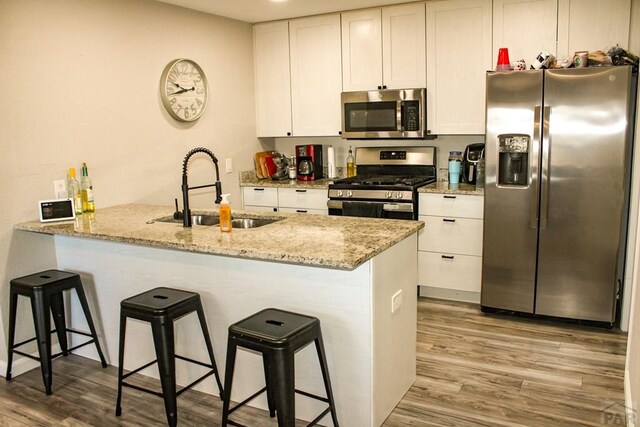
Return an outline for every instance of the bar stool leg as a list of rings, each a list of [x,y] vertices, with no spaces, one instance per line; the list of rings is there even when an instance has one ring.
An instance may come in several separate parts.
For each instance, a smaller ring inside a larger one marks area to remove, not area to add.
[[[273,386],[272,385],[274,380],[271,376],[271,371],[269,365],[267,356],[263,353],[263,364],[265,377],[266,391],[269,413],[271,418],[275,417],[276,413],[275,401],[274,396]]]
[[[318,333],[317,338],[314,340],[320,364],[322,374],[327,397],[329,401],[331,415],[334,427],[339,427],[331,384],[329,374],[321,331],[319,329]]]
[[[68,356],[68,346],[66,326],[66,322],[63,298],[63,292],[60,292],[50,295],[50,304],[57,335],[62,352],[64,356]]]
[[[117,395],[116,410],[115,415],[120,416],[122,412],[121,404],[122,392],[122,386],[124,371],[123,365],[124,363],[124,349],[126,332],[126,328],[127,316],[121,313],[120,318],[119,352],[118,378]]]
[[[9,381],[12,379],[12,364],[14,352],[15,331],[17,312],[18,293],[11,290],[10,293],[10,301],[9,324],[8,347],[8,356],[7,365],[6,380]]]
[[[219,391],[219,395],[220,399],[224,400],[224,393],[222,384],[219,375],[218,367],[217,367],[213,351],[213,348],[202,306],[201,301],[198,301],[197,314],[200,322],[201,328],[204,337],[211,364],[212,364],[215,378]]]
[[[275,404],[277,411],[278,427],[291,427],[295,425],[295,382],[294,353],[287,351],[273,351],[268,355],[269,361],[268,361],[271,372],[271,377],[273,380]]]
[[[37,345],[39,354],[43,380],[46,394],[49,395],[52,393],[52,376],[51,343],[51,338],[50,334],[51,330],[50,321],[50,305],[48,299],[44,296],[43,292],[35,292],[31,300],[35,329]]]
[[[101,349],[97,333],[91,314],[86,297],[83,287],[81,283],[77,283],[75,287],[76,292],[84,313],[85,317],[96,347],[103,368],[107,368],[107,364]],[[77,282],[80,282],[79,278]]]
[[[162,319],[157,319],[152,321],[152,330],[153,336],[164,400],[168,424],[171,427],[177,426],[177,401],[175,371],[175,357],[174,340],[173,321],[168,322]]]
[[[228,339],[226,357],[225,376],[223,408],[222,421],[221,426],[226,427],[228,422],[230,404],[234,370],[237,347],[235,342],[231,336]]]

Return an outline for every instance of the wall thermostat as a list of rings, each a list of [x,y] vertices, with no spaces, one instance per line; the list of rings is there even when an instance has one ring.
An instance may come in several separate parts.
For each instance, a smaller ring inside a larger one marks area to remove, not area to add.
[[[41,222],[50,222],[57,221],[72,220],[76,218],[73,199],[56,199],[54,200],[43,200],[38,202],[39,214]]]

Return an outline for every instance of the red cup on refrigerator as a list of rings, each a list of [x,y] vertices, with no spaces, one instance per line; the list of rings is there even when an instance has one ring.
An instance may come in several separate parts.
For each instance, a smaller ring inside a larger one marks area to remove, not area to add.
[[[509,71],[510,69],[510,62],[509,57],[508,48],[499,48],[498,58],[497,62],[496,71]]]

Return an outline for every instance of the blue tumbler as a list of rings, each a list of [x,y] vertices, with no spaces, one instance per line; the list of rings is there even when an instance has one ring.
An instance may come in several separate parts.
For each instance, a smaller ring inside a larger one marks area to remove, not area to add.
[[[452,184],[458,184],[460,179],[462,158],[462,151],[451,151],[449,157],[448,161],[449,183]]]

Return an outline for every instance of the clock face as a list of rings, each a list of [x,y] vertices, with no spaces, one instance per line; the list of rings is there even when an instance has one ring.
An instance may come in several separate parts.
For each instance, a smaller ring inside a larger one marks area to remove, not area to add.
[[[203,113],[207,104],[208,87],[206,78],[201,68],[193,61],[186,59],[177,59],[172,61],[166,66],[161,78],[160,89],[160,93],[163,104],[166,109],[171,116],[178,121],[189,122],[197,120]]]

